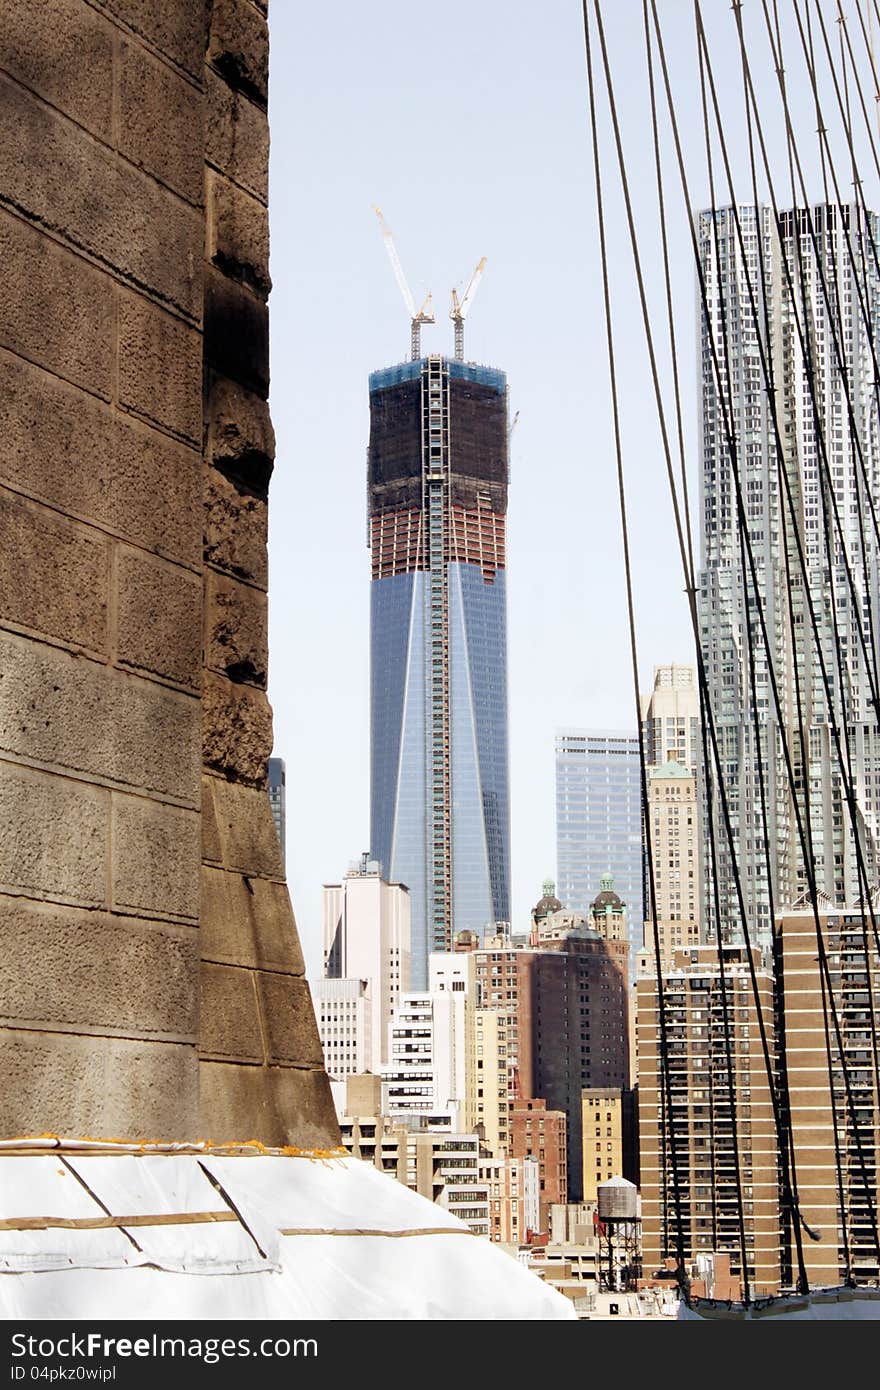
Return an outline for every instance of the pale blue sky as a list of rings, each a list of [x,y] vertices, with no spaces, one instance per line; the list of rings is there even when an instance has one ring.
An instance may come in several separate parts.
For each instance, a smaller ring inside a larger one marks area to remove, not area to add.
[[[310,972],[319,970],[321,887],[369,846],[369,559],[366,544],[365,457],[368,435],[368,372],[408,357],[409,326],[370,204],[382,206],[417,300],[432,288],[439,322],[423,332],[423,349],[452,351],[449,288],[466,281],[480,255],[489,260],[466,330],[466,356],[508,372],[511,412],[521,412],[512,446],[508,533],[508,603],[514,920],[522,925],[546,875],[555,876],[554,730],[561,726],[634,727],[589,133],[581,9],[577,1],[450,0],[439,10],[394,0],[321,6],[273,0],[271,15],[272,410],[279,450],[270,501],[270,693],[275,713],[276,753],[286,759],[288,786],[288,876]],[[612,250],[643,689],[658,662],[691,660],[691,639],[631,276],[628,243],[608,165]],[[605,5],[631,175],[640,212],[655,217],[640,0]],[[691,0],[660,0],[659,9],[685,122],[695,202],[704,204]],[[690,441],[695,439],[696,322],[691,251],[674,169],[669,165],[678,319]],[[704,9],[725,41],[718,77],[733,112],[740,109],[734,27],[726,0],[711,0]],[[646,246],[652,301],[659,304],[655,249]]]

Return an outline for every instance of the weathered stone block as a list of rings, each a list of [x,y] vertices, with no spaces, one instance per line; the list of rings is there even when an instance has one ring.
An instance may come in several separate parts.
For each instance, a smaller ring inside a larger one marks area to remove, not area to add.
[[[196,443],[201,443],[201,383],[202,363],[201,338],[196,330],[142,297],[119,290],[119,404]]]
[[[122,663],[154,673],[199,691],[201,675],[202,587],[197,577],[167,562],[153,559],[141,553],[120,548],[117,560],[118,601],[117,606],[117,633],[118,657]]]
[[[145,38],[169,59],[196,77],[201,78],[207,37],[206,30],[207,6],[203,3],[159,3],[155,0],[96,0],[107,12]]]
[[[273,743],[272,718],[271,708],[264,693],[249,686],[239,685],[206,671],[203,686],[202,706],[203,758],[205,766],[231,779],[258,787],[265,787],[268,761]]]
[[[200,933],[202,958],[209,961],[300,975],[304,973],[304,963],[287,888],[283,883],[206,866],[202,870],[202,903]]]
[[[245,286],[231,280],[212,266],[207,266],[205,276],[204,322],[205,360],[219,372],[267,397],[269,387],[269,357],[268,312],[266,304]]]
[[[207,571],[205,598],[205,665],[235,681],[266,688],[268,661],[267,606],[265,594],[230,578]]]
[[[0,183],[7,198],[39,223],[175,305],[192,318],[199,316],[204,229],[201,215],[171,195],[16,84],[0,77]]]
[[[243,493],[216,469],[206,468],[204,478],[204,557],[207,564],[266,588],[268,580],[267,532],[267,504],[263,499]]]
[[[222,862],[225,868],[239,870],[245,874],[284,878],[284,865],[266,788],[244,786],[216,777],[205,777],[206,795],[210,796],[218,829]]]
[[[213,779],[203,774],[202,781],[202,803],[201,814],[202,856],[203,862],[219,863],[222,858],[222,848],[211,786]]]
[[[247,970],[203,962],[201,969],[200,1055],[241,1061],[262,1062],[264,1053],[253,974]]]
[[[266,115],[247,98],[232,88],[208,67],[205,72],[206,86],[206,160],[265,203],[268,199],[268,167],[269,133]]]
[[[106,651],[107,625],[107,543],[103,536],[72,523],[5,490],[0,490],[0,622],[26,627],[104,655]]]
[[[142,797],[131,797],[113,793],[113,903],[117,908],[176,915],[198,922],[200,907],[200,876],[201,842],[198,812],[175,807]]]
[[[127,157],[195,204],[201,204],[203,199],[204,97],[198,89],[157,60],[138,43],[123,40],[120,45],[119,134],[118,148]]]
[[[203,543],[201,516],[202,465],[199,453],[121,414],[114,415],[98,401],[50,377],[21,360],[0,352],[0,478],[53,506],[93,521],[157,553],[192,564],[200,563]]]
[[[3,68],[35,91],[47,101],[103,139],[110,141],[112,120],[113,60],[112,28],[103,18],[81,0],[42,0],[37,6],[30,0],[5,0],[0,9],[0,52]]]
[[[275,438],[267,402],[261,397],[245,389],[227,377],[212,375],[209,379],[204,407],[206,436],[205,457],[243,492],[250,492],[267,499],[275,452]]]
[[[4,762],[0,764],[0,882],[7,891],[21,890],[91,906],[105,905],[107,889],[106,861],[109,793],[99,788]]]
[[[195,1048],[191,1045],[42,1032],[0,1031],[0,1072],[5,1080],[0,1092],[0,1134],[7,1136],[43,1134],[49,1125],[53,1131],[64,1135],[134,1139],[195,1139],[193,1118],[198,1112],[198,1066]]]
[[[339,1130],[327,1077],[324,1071],[289,1068],[262,1068],[202,1060],[200,1067],[200,1131],[219,1143],[255,1136],[267,1144],[324,1150],[339,1147]]]
[[[306,979],[257,971],[255,976],[270,1063],[323,1067],[323,1053],[317,1029],[309,987]]]
[[[79,656],[14,636],[0,634],[0,750],[177,798],[197,807],[201,796],[198,737],[199,700],[122,671],[106,668]]]
[[[214,0],[212,11],[207,58],[230,85],[245,92],[264,107],[268,101],[269,40],[266,20],[245,0]]]
[[[113,349],[113,315],[112,286],[106,276],[4,210],[0,209],[0,262],[3,266],[4,301],[0,324],[0,345],[107,399],[111,393]]]
[[[207,221],[206,254],[216,267],[226,275],[247,285],[263,298],[267,297],[271,289],[269,270],[269,235],[268,212],[263,203],[243,192],[225,178],[209,170],[206,184]]]
[[[139,923],[106,914],[0,898],[0,929],[4,945],[0,963],[0,1016],[22,1025],[48,1024],[57,1028],[109,1029],[134,1036],[157,1035],[193,1041],[198,1028],[198,933],[191,928]],[[33,970],[33,961],[40,961],[40,970]]]
[[[281,1117],[287,1136],[284,1142],[289,1145],[307,1148],[330,1149],[338,1147],[340,1143],[339,1128],[327,1074],[322,1066],[314,1069],[284,1067],[270,1068],[268,1072],[277,1114]]]

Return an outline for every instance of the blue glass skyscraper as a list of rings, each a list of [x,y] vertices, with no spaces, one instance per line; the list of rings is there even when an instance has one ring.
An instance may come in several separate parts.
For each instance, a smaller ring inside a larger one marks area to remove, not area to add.
[[[632,970],[635,966],[635,953],[642,948],[643,912],[641,791],[638,736],[634,733],[570,729],[556,733],[557,893],[565,907],[586,913],[600,889],[603,874],[612,873],[615,890],[626,905]]]
[[[453,934],[466,928],[481,934],[498,922],[509,922],[509,805],[506,652],[505,535],[508,476],[507,388],[504,373],[437,355],[422,358],[371,374],[368,485],[372,566],[371,619],[371,852],[389,878],[409,886],[412,912],[412,988],[426,988],[428,953],[451,949]]]

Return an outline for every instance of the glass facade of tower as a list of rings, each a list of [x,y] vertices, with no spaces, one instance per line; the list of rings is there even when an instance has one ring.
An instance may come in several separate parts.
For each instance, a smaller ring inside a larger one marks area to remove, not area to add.
[[[702,649],[729,805],[731,832],[729,840],[716,796],[713,819],[722,932],[734,941],[742,939],[741,891],[753,942],[770,945],[770,900],[777,912],[797,901],[809,886],[798,822],[805,826],[818,889],[840,906],[861,897],[856,850],[830,726],[845,730],[862,849],[869,883],[875,882],[880,856],[880,740],[870,691],[878,656],[871,635],[880,631],[877,542],[869,522],[880,476],[880,451],[874,366],[880,308],[880,274],[864,247],[880,236],[877,217],[854,206],[820,206],[775,214],[766,207],[739,207],[742,247],[731,207],[700,215],[698,227],[709,314],[702,313],[701,560],[698,596]],[[760,632],[751,567],[743,567],[736,483],[741,493],[767,637]],[[708,935],[712,940],[715,896],[706,883],[703,896]],[[776,387],[768,396],[762,359],[771,363]],[[792,792],[783,752],[788,746],[797,790]],[[726,422],[733,420],[734,469]]]
[[[409,887],[412,912],[412,987],[424,987],[430,950],[451,948],[453,934],[466,928],[481,935],[497,922],[509,922],[509,813],[504,532],[507,484],[507,387],[502,372],[433,357],[371,375],[371,432],[369,482],[373,581],[371,593],[371,853],[388,877]]]
[[[632,974],[635,968],[635,953],[642,948],[643,928],[642,838],[639,746],[637,734],[576,729],[556,733],[557,896],[566,908],[586,913],[600,890],[602,875],[611,872],[615,891],[626,905]]]

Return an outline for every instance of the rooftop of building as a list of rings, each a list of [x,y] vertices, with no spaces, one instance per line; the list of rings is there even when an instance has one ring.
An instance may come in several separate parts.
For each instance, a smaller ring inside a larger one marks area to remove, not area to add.
[[[600,891],[591,904],[591,909],[595,912],[609,909],[613,911],[617,909],[623,909],[625,905],[613,887],[613,877],[610,872],[602,875],[600,882]]]
[[[507,387],[506,374],[500,369],[471,362],[462,362],[444,355],[443,361],[451,379],[463,380],[490,387],[502,393]],[[418,359],[403,362],[369,373],[369,387],[370,393],[419,378],[426,356]]]
[[[651,780],[659,779],[680,778],[686,779],[694,776],[693,772],[676,760],[670,759],[662,764],[648,768],[648,773]]]

